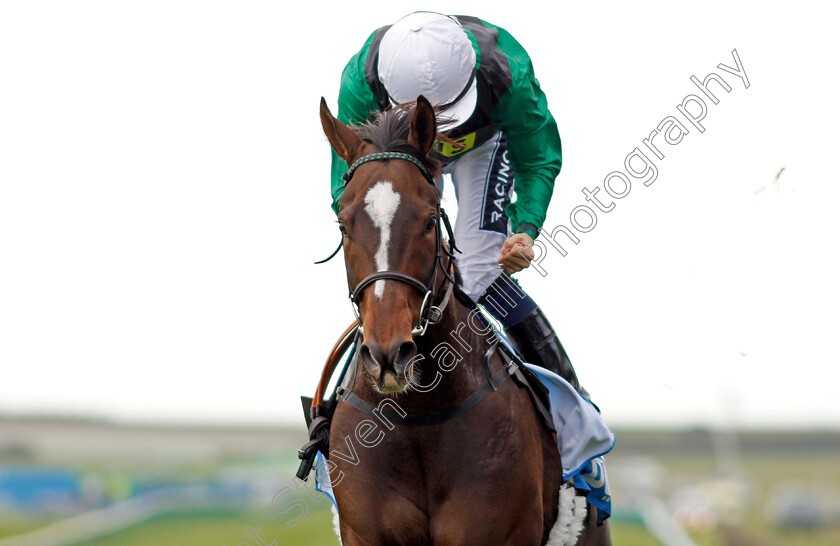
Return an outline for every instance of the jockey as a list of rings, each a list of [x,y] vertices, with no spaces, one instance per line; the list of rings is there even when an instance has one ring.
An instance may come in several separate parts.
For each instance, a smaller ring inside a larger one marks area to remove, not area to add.
[[[581,387],[568,356],[544,313],[509,275],[528,267],[534,255],[531,247],[545,219],[555,180],[561,168],[561,144],[558,130],[535,76],[528,54],[506,30],[470,16],[450,16],[429,12],[416,12],[373,32],[343,70],[338,103],[338,119],[347,125],[368,121],[375,112],[425,96],[450,122],[444,126],[446,136],[458,144],[438,140],[434,147],[454,185],[459,208],[455,224],[455,238],[463,255],[458,258],[464,291],[491,313],[501,323],[526,360],[557,373],[588,399],[588,393]],[[345,162],[332,151],[332,206],[336,213],[344,185]],[[442,179],[438,181],[438,191],[442,191]],[[515,189],[516,201],[510,200]]]

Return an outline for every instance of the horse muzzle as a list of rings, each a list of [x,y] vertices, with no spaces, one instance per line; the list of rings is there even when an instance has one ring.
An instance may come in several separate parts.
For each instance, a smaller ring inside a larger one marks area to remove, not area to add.
[[[400,340],[385,347],[374,341],[367,341],[361,345],[360,360],[364,366],[367,373],[372,380],[375,388],[381,393],[397,393],[405,391],[409,385],[408,374],[412,372],[411,365],[417,353],[417,345],[412,341],[404,341]]]

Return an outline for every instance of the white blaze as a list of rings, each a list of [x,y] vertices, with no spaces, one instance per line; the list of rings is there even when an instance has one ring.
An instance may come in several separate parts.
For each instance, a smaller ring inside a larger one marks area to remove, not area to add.
[[[376,266],[378,271],[388,271],[388,250],[391,233],[391,225],[400,201],[400,195],[394,191],[391,182],[380,181],[370,188],[365,196],[365,210],[380,233],[380,242],[375,257]],[[380,279],[374,283],[374,293],[380,300],[384,294],[385,281]]]

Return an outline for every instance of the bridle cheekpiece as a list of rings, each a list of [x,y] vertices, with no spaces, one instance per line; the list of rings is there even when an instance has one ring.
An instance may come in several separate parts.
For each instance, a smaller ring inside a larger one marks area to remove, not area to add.
[[[395,280],[415,287],[425,295],[420,309],[418,325],[412,328],[412,336],[423,336],[430,324],[437,324],[443,318],[443,311],[448,304],[455,284],[453,266],[454,252],[458,251],[454,241],[454,235],[448,218],[438,199],[436,219],[436,246],[435,263],[431,280],[427,284],[409,275],[395,271],[378,271],[366,277],[350,290],[349,297],[353,311],[359,324],[359,333],[363,333],[362,319],[359,310],[359,301],[365,288],[378,280]],[[408,161],[418,167],[426,180],[434,187],[436,183],[431,173],[418,157],[412,154],[394,151],[386,151],[365,155],[353,162],[343,176],[345,185],[349,183],[358,167],[368,162],[395,159]],[[439,304],[435,305],[438,268],[442,271],[449,284]],[[449,249],[443,244],[441,222],[446,228],[449,239]],[[449,270],[443,267],[442,259],[444,252],[449,258]]]

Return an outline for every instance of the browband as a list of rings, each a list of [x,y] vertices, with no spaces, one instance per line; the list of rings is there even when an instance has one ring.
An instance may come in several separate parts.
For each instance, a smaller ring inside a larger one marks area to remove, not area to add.
[[[343,175],[345,185],[349,183],[356,169],[360,166],[368,162],[392,159],[399,159],[411,162],[420,169],[425,178],[430,184],[434,185],[434,180],[430,172],[417,157],[407,153],[390,151],[378,152],[363,156],[355,161],[349,168],[348,172]]]

